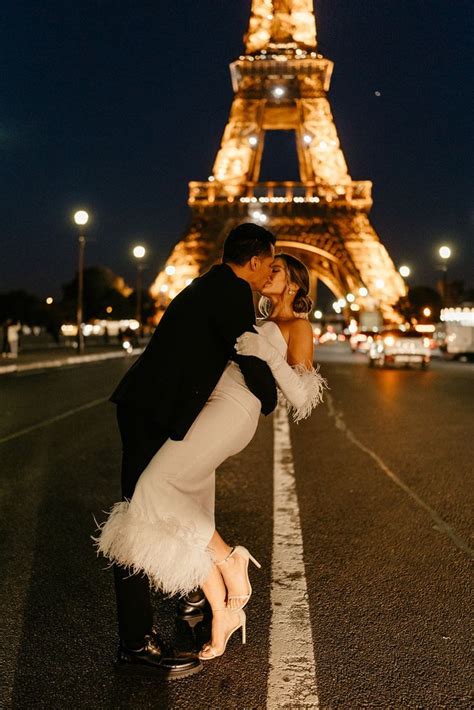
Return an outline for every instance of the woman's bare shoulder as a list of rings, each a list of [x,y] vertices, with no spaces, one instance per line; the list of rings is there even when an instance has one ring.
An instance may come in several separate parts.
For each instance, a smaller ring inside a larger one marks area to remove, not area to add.
[[[295,318],[288,322],[290,336],[296,338],[302,337],[306,337],[309,335],[313,336],[313,331],[312,326],[309,320],[305,318]]]

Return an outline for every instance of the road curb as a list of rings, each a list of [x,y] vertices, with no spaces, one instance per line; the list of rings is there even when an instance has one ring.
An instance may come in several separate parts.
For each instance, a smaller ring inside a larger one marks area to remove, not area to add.
[[[90,363],[111,359],[124,358],[140,354],[144,349],[138,348],[129,352],[121,351],[116,351],[109,353],[102,353],[87,355],[77,355],[59,359],[39,361],[33,363],[21,364],[17,365],[15,364],[0,366],[0,375],[12,374],[21,372],[38,370]]]

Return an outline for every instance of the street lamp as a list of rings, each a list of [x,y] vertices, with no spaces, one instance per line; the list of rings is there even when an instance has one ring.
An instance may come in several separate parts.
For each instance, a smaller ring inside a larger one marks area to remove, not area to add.
[[[451,250],[448,246],[444,245],[439,248],[439,255],[443,261],[442,266],[443,275],[442,280],[442,295],[443,305],[446,306],[447,304],[447,262],[451,255]]]
[[[143,268],[143,265],[141,261],[144,257],[146,253],[146,249],[141,245],[138,245],[133,248],[133,255],[137,261],[137,271],[136,294],[136,319],[139,324],[140,330],[142,326],[141,310],[142,294],[142,278],[141,276]]]
[[[409,267],[405,265],[401,266],[400,265],[399,271],[400,275],[405,278],[406,278],[410,275],[410,271],[411,272]]]
[[[76,321],[77,323],[77,336],[78,350],[81,355],[84,351],[84,337],[82,329],[83,313],[84,270],[84,252],[86,239],[81,228],[78,237],[79,252],[78,263],[78,288]],[[76,225],[83,228],[89,221],[89,215],[87,211],[83,210],[79,210],[75,212],[73,219]]]

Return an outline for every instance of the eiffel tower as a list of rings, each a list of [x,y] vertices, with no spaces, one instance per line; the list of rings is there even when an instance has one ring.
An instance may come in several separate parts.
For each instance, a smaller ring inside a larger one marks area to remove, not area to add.
[[[224,239],[232,227],[247,221],[259,222],[276,234],[278,249],[290,252],[305,262],[311,273],[314,296],[319,278],[338,299],[345,299],[344,315],[358,318],[363,311],[379,311],[386,322],[400,322],[400,317],[392,307],[407,288],[367,217],[372,205],[371,182],[352,180],[341,148],[327,95],[334,63],[317,53],[315,14],[312,0],[253,0],[248,31],[244,38],[245,53],[230,65],[234,96],[229,118],[211,174],[205,182],[189,182],[189,203],[192,213],[190,225],[183,239],[176,244],[150,291],[160,308],[197,276],[219,260]],[[273,130],[294,131],[301,182],[258,182],[266,132]]]

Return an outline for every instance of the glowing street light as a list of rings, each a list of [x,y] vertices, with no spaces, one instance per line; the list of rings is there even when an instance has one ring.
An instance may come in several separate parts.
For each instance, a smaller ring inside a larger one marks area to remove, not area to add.
[[[86,225],[89,219],[89,215],[87,211],[83,210],[79,210],[75,212],[74,216],[74,220],[77,225],[82,226]]]
[[[317,310],[315,311],[314,312],[314,317],[317,319],[321,319],[323,314],[322,315],[322,311],[318,310]]]
[[[431,314],[431,309],[429,307],[425,307],[423,310],[423,314],[425,317],[429,317]]]
[[[78,284],[77,307],[76,313],[78,350],[81,355],[84,351],[84,335],[82,330],[83,314],[83,302],[84,280],[84,253],[86,240],[82,229],[79,229],[78,242],[79,249],[78,264]],[[81,228],[85,227],[89,220],[89,215],[87,211],[83,210],[77,210],[74,214],[73,218],[76,225]]]
[[[51,297],[47,297],[46,300],[46,304],[50,305],[53,304],[53,298]]]
[[[133,256],[138,259],[142,259],[145,255],[146,251],[144,247],[140,245],[134,247],[133,252]]]
[[[409,267],[405,265],[401,266],[400,265],[399,271],[400,275],[405,278],[409,276],[411,272]]]
[[[439,248],[438,254],[443,261],[442,266],[443,275],[442,282],[442,297],[443,305],[446,306],[447,304],[447,266],[448,260],[451,255],[451,250],[449,246],[444,245]]]
[[[142,322],[141,314],[142,308],[142,271],[144,267],[141,260],[145,257],[146,253],[145,247],[141,245],[136,245],[133,249],[133,255],[137,261],[136,262],[137,269],[136,284],[136,318],[141,328]]]

